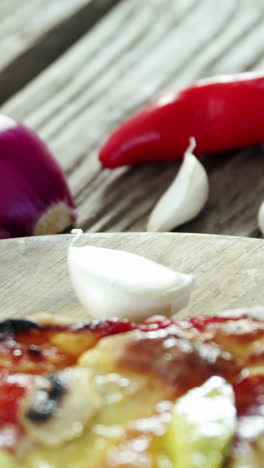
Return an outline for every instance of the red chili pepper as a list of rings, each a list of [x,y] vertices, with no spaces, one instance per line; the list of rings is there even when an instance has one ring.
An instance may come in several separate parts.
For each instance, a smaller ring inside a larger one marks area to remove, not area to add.
[[[150,104],[115,131],[100,151],[99,158],[103,165],[108,168],[153,161],[181,159],[188,145],[190,137],[194,137],[196,141],[196,151],[197,155],[226,151],[258,144],[264,143],[264,73],[245,73],[231,76],[222,76],[200,81],[167,97],[161,98]]]

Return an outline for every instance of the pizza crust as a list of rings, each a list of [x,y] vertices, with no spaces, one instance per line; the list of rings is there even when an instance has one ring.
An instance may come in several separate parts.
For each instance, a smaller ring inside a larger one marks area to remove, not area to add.
[[[247,315],[250,317],[260,320],[264,320],[264,307],[262,306],[256,306],[252,307],[244,308],[228,309],[219,314],[224,317],[239,318],[240,316]]]
[[[93,319],[80,320],[79,318],[74,318],[67,315],[55,315],[47,313],[36,313],[25,317],[27,319],[39,322],[44,325],[49,325],[47,324],[56,325],[68,325],[85,322],[89,322]],[[216,315],[233,318],[238,318],[241,316],[247,315],[250,317],[261,320],[264,320],[264,306],[254,306],[250,307],[230,309],[227,309],[223,311]],[[158,315],[153,315],[145,320],[145,322],[152,322],[156,320],[160,321],[167,318],[164,316]],[[173,320],[177,320],[177,316],[175,316]],[[186,319],[191,318],[190,316]]]
[[[71,325],[71,324],[83,322],[84,321],[80,321],[80,319],[75,319],[69,316],[63,315],[54,315],[47,313],[35,313],[37,314],[27,315],[26,319],[38,322],[44,325]]]

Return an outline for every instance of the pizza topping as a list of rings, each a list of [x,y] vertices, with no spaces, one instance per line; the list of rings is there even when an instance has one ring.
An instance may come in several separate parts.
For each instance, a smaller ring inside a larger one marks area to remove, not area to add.
[[[33,359],[42,359],[43,355],[42,351],[40,346],[32,344],[33,345],[29,345],[28,349],[28,353],[32,356]]]
[[[179,467],[190,468],[196,467],[203,468],[220,468],[225,458],[235,430],[236,418],[236,411],[234,403],[234,395],[232,387],[225,380],[220,377],[212,377],[201,386],[189,391],[176,402],[165,439],[167,447],[175,466]]]
[[[35,423],[42,423],[47,421],[51,417],[52,417],[60,401],[64,395],[66,390],[65,386],[59,375],[60,374],[54,374],[45,379],[42,379],[41,384],[42,384],[35,393],[30,406],[25,415],[27,419]]]
[[[128,252],[90,246],[78,247],[70,246],[68,253],[68,263],[70,275],[77,295],[81,302],[88,311],[90,315],[96,318],[119,317],[126,317],[132,320],[138,321],[155,314],[171,315],[187,305],[194,283],[193,276],[176,272],[164,266],[142,257]]]
[[[86,426],[92,419],[100,406],[100,397],[96,392],[88,369],[77,368],[68,368],[49,377],[45,378],[43,377],[27,396],[22,407],[20,419],[22,424],[32,440],[44,445],[51,446],[56,446],[80,436]]]
[[[234,379],[240,375],[241,368],[229,353],[223,351],[216,345],[204,343],[193,343],[189,340],[172,335],[168,330],[160,330],[153,332],[143,333],[135,335],[135,339],[128,342],[120,358],[120,365],[124,368],[138,372],[151,373],[173,387],[176,394],[181,394],[193,387],[200,385],[212,375],[221,375],[229,380]]]
[[[264,323],[258,323],[257,321],[249,320],[246,317],[236,321],[232,320],[227,320],[217,325],[216,334],[222,334],[226,336],[230,339],[231,338],[235,338],[239,337],[240,342],[246,344],[251,342],[255,339],[259,338],[264,337]]]
[[[19,408],[21,401],[25,394],[28,388],[32,385],[34,381],[34,377],[30,375],[24,374],[11,374],[7,372],[3,372],[0,376],[0,426],[1,426],[7,423],[17,423],[17,412]]]
[[[135,329],[136,325],[124,319],[115,319],[104,321],[96,321],[86,322],[79,324],[66,325],[58,324],[40,324],[32,321],[19,319],[21,320],[8,320],[0,323],[0,369],[4,368],[13,372],[37,374],[40,375],[50,374],[67,366],[73,366],[81,353],[95,345],[99,339],[105,336],[123,333]]]
[[[33,329],[39,329],[40,325],[37,323],[29,320],[21,319],[7,319],[7,320],[0,322],[0,338],[2,341],[5,337],[9,337],[17,335],[20,332],[26,332]]]
[[[263,434],[264,437],[264,375],[257,375],[255,376],[251,376],[244,379],[238,384],[234,386],[238,416],[238,436],[242,438],[253,439],[258,435]],[[252,423],[253,420],[256,423]]]
[[[148,460],[149,466],[159,466],[160,460],[171,467],[185,464],[189,468],[196,454],[199,468],[222,468],[230,439],[227,424],[233,413],[222,408],[224,423],[221,419],[220,402],[228,404],[226,390],[233,386],[237,411],[236,428],[226,467],[234,468],[233,460],[254,460],[253,453],[263,454],[264,423],[263,418],[263,323],[255,317],[239,317],[196,317],[182,322],[157,316],[139,325],[119,319],[67,325],[51,323],[40,324],[28,321],[6,321],[0,328],[0,419],[0,447],[14,454],[21,467],[34,468],[41,465],[55,468],[79,466],[79,462],[91,468],[106,466],[120,467],[120,453],[132,453],[137,467],[140,459],[134,444],[139,440],[149,440],[139,453]],[[214,390],[200,393],[209,382],[218,382]],[[115,462],[109,462],[112,453],[116,455]],[[178,407],[183,398],[186,404]],[[209,451],[214,447],[214,455]],[[209,439],[214,441],[208,446]],[[28,373],[20,371],[26,368]]]
[[[230,463],[227,468],[259,468],[263,466],[264,440],[264,374],[260,375],[255,375],[244,378],[241,382],[234,386],[237,412],[237,423],[235,436],[230,455]]]
[[[193,327],[199,331],[199,332],[203,332],[213,329],[211,328],[216,328],[223,323],[225,323],[230,320],[230,316],[221,316],[223,315],[217,316],[203,315],[200,315],[192,317],[184,322],[186,327]],[[235,321],[241,319],[241,315],[240,317],[231,318],[231,320]]]
[[[18,446],[21,440],[24,435],[22,429],[18,425],[14,424],[10,424],[6,423],[8,424],[1,424],[0,433],[0,451],[4,449],[4,450],[8,451],[8,453],[12,454],[16,452]],[[0,464],[1,468],[2,468],[2,465]]]
[[[18,467],[15,460],[12,456],[5,452],[1,450],[0,451],[0,464],[1,468],[18,468]]]
[[[18,413],[25,394],[34,382],[35,376],[24,374],[14,374],[4,371],[0,372],[0,449],[5,449],[11,452],[14,452],[23,434],[23,431],[18,419]]]
[[[221,313],[221,317],[225,318],[226,317],[234,319],[240,319],[244,317],[245,319],[245,317],[257,320],[260,324],[264,319],[264,307],[262,306],[255,306],[253,307],[241,308],[226,310],[225,311]]]

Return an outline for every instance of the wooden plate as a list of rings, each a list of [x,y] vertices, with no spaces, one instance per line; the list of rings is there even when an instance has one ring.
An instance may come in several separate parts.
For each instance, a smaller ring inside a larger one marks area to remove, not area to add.
[[[217,313],[227,308],[232,308],[259,305],[264,305],[264,245],[263,240],[245,238],[184,234],[114,233],[116,234],[84,234],[78,241],[78,245],[88,244],[126,250],[145,256],[182,272],[194,274],[197,279],[197,285],[192,302],[187,309],[178,315],[181,317],[188,314],[209,313]],[[75,297],[67,271],[66,254],[72,235],[58,235],[0,241],[0,258],[1,318],[24,316],[40,313],[65,314],[79,319],[87,316]]]

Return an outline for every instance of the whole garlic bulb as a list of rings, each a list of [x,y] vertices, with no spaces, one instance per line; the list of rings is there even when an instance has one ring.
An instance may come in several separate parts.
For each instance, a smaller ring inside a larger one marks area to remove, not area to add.
[[[31,131],[19,123],[8,117],[0,115],[0,238],[16,237],[57,233],[63,231],[76,221],[76,209],[66,181],[66,177],[56,161],[42,141]]]

